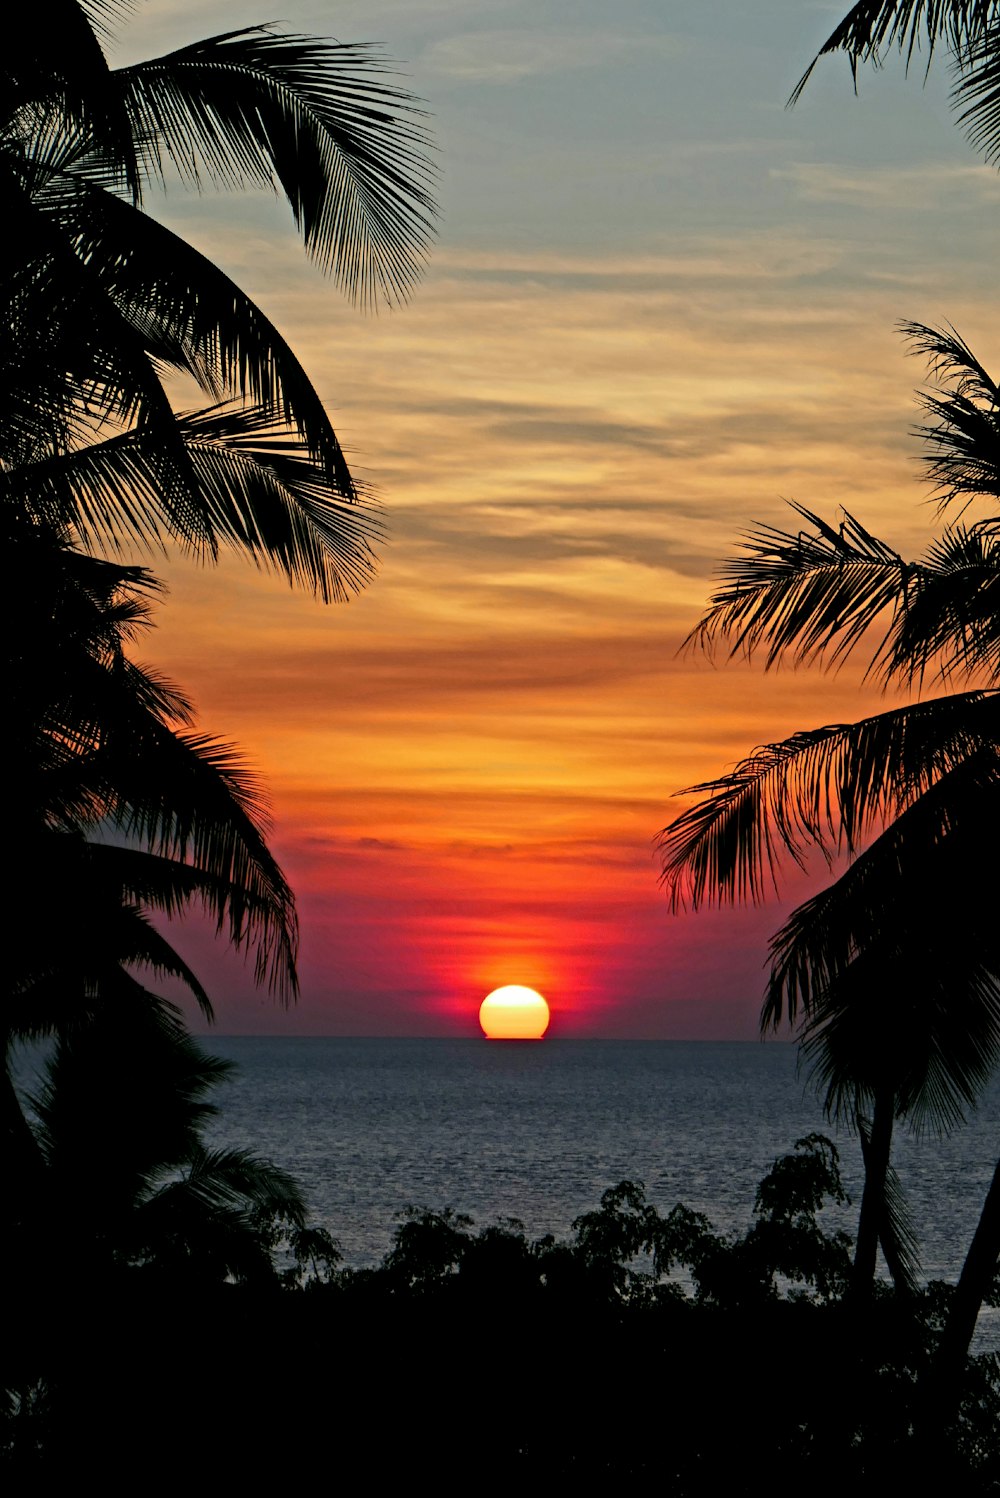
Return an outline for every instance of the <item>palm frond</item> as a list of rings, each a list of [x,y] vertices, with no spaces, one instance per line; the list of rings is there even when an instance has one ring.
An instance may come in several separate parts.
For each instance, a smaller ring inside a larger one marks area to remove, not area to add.
[[[57,621],[39,656],[37,641],[11,674],[15,709],[11,747],[23,779],[24,802],[18,816],[25,844],[48,829],[61,828],[68,840],[57,846],[72,851],[99,827],[113,828],[152,854],[187,865],[204,877],[191,889],[236,947],[254,953],[256,978],[287,1000],[296,991],[295,958],[297,931],[293,896],[265,841],[266,815],[259,784],[231,746],[174,726],[188,716],[188,705],[162,679],[127,659],[116,625],[102,616],[106,608],[117,614],[117,597],[128,571],[74,556],[42,535],[8,553],[21,562],[40,554],[42,571],[25,573],[40,587],[27,602],[42,618]],[[61,629],[64,615],[78,623],[75,637]]]
[[[849,724],[837,724],[798,733],[783,742],[763,746],[727,775],[678,793],[703,797],[664,830],[657,844],[662,858],[662,882],[669,891],[673,907],[763,899],[776,885],[781,861],[786,856],[802,867],[810,849],[829,857],[842,848],[853,852],[867,832],[881,820],[899,813],[978,750],[995,742],[1000,730],[1000,693],[980,690],[911,704]]]
[[[973,146],[980,150],[989,164],[1000,165],[1000,16],[995,10],[989,24],[969,45],[956,60],[952,101],[958,112],[959,123],[964,127]]]
[[[915,323],[903,323],[902,330],[912,346],[912,351],[928,359],[931,374],[945,390],[918,392],[918,401],[933,421],[916,429],[926,448],[925,472],[937,491],[941,506],[978,497],[1000,498],[1000,388],[953,328],[938,329]]]
[[[214,1200],[240,1206],[248,1204],[259,1211],[270,1213],[300,1228],[305,1226],[307,1209],[301,1188],[290,1173],[251,1152],[238,1149],[202,1149],[192,1159],[186,1171],[184,1183],[189,1193],[200,1194],[204,1200]]]
[[[205,1019],[212,1021],[215,1017],[210,997],[195,973],[151,921],[143,909],[124,903],[118,913],[116,923],[121,931],[118,946],[119,959],[130,967],[148,970],[158,978],[172,978],[184,984],[194,998]]]
[[[800,1011],[811,1017],[833,983],[864,953],[874,989],[881,980],[872,964],[909,963],[905,950],[912,936],[915,951],[937,942],[944,982],[955,950],[954,930],[963,929],[962,949],[971,952],[975,961],[1000,968],[1000,927],[992,917],[992,887],[967,879],[968,869],[989,866],[991,839],[1000,834],[1000,754],[995,740],[985,741],[932,784],[885,829],[836,882],[800,906],[771,941],[772,966],[762,1013],[762,1028],[777,1027],[785,1016],[794,1024]],[[963,920],[958,909],[968,907]]]
[[[366,585],[376,569],[372,544],[384,531],[374,505],[355,489],[346,496],[331,487],[323,470],[303,450],[303,445],[277,426],[268,411],[226,407],[182,417],[178,424],[219,539],[284,572],[290,581],[307,580],[324,601],[346,598]]]
[[[1000,681],[1000,531],[995,522],[984,522],[971,527],[951,527],[929,547],[924,564],[912,576],[905,607],[897,613],[872,666],[888,680],[921,681],[933,666],[938,680],[984,676],[991,684]]]
[[[85,265],[51,216],[10,172],[0,174],[2,208],[20,230],[0,251],[0,364],[10,396],[0,418],[0,462],[10,467],[78,444],[103,425],[122,428],[140,424],[158,432],[165,450],[173,452],[175,466],[183,468],[185,457],[175,432],[173,412],[142,335],[111,297],[93,267]],[[119,202],[120,208],[141,218],[129,205]]]
[[[52,177],[36,196],[38,207],[70,239],[82,273],[91,278],[147,356],[188,372],[215,401],[231,395],[265,408],[297,431],[315,461],[323,467],[330,485],[347,499],[354,497],[353,480],[328,415],[298,359],[277,329],[225,273],[177,235],[133,207],[72,173]]]
[[[79,6],[89,19],[96,33],[109,36],[113,34],[115,24],[127,19],[136,9],[141,0],[79,0]]]
[[[222,34],[116,74],[137,137],[145,143],[146,169],[157,173],[162,157],[196,184],[202,173],[220,183],[281,185],[310,253],[331,270],[339,286],[362,302],[404,299],[419,273],[429,239],[434,206],[422,113],[410,95],[384,81],[390,72],[371,46],[339,44],[258,27]]]
[[[859,0],[829,36],[794,89],[788,104],[797,101],[820,58],[839,51],[846,54],[856,81],[858,65],[871,64],[881,66],[890,50],[896,46],[909,64],[923,39],[927,43],[927,66],[936,47],[942,42],[960,56],[979,40],[997,14],[997,0]]]
[[[847,512],[836,529],[798,503],[790,506],[809,524],[810,531],[787,532],[768,526],[757,526],[748,534],[742,553],[719,569],[724,584],[713,594],[707,614],[684,643],[711,650],[718,639],[731,640],[730,655],[744,654],[749,658],[764,647],[768,669],[786,653],[797,663],[824,658],[836,661],[848,655],[885,611],[898,608],[913,570],[896,551],[870,533]]]
[[[95,760],[94,772],[104,778],[107,788],[107,817],[126,837],[134,838],[161,856],[189,863],[213,877],[202,892],[206,908],[235,947],[254,951],[255,979],[287,1002],[297,991],[295,968],[297,929],[293,895],[264,838],[259,785],[233,747],[200,734],[177,734],[150,723],[140,736],[124,735],[120,741],[105,744]],[[130,772],[127,747],[131,739],[134,755]]]
[[[177,431],[186,453],[190,500],[185,537],[194,549],[215,553],[223,544],[283,573],[291,583],[307,584],[324,601],[346,598],[366,585],[375,571],[374,543],[384,531],[372,500],[346,498],[330,485],[324,470],[312,460],[305,445],[266,409],[227,404],[177,417]],[[82,541],[111,546],[157,542],[165,533],[177,534],[176,517],[164,509],[161,477],[171,455],[164,454],[155,434],[137,428],[65,455],[0,473],[0,497],[5,493],[45,525],[70,526]]]
[[[0,71],[0,130],[9,140],[15,136],[25,144],[28,156],[35,154],[39,139],[51,131],[53,119],[73,122],[105,159],[107,179],[137,200],[140,192],[140,167],[136,153],[132,122],[106,61],[99,37],[108,35],[108,22],[115,12],[126,9],[112,0],[51,0],[44,10],[23,12],[5,40]]]
[[[763,526],[750,533],[743,552],[721,569],[726,584],[713,595],[708,612],[685,643],[712,651],[720,638],[730,642],[729,656],[765,651],[766,670],[787,656],[796,665],[820,660],[836,667],[861,644],[871,653],[866,675],[913,684],[935,666],[939,679],[985,673],[993,681],[997,670],[997,592],[1000,569],[1000,525],[994,518],[948,528],[918,562],[908,562],[865,531],[848,514],[838,531],[807,510],[794,506],[816,529],[796,536]],[[964,458],[953,447],[929,461],[941,481],[948,466],[954,486],[947,497],[971,493],[973,481]],[[999,489],[1000,463],[981,475],[979,493],[989,493],[988,483]],[[937,428],[930,440],[945,442]],[[966,468],[961,477],[954,469],[960,463]]]
[[[18,883],[7,904],[19,938],[7,961],[8,1023],[16,1028],[29,1023],[33,1009],[60,1015],[60,1027],[80,997],[87,994],[100,1004],[121,991],[121,974],[127,969],[144,969],[186,985],[208,1019],[213,1018],[210,998],[193,971],[146,915],[148,908],[178,915],[195,900],[206,901],[205,885],[217,882],[186,867],[153,869],[156,860],[135,851],[103,847],[69,833],[47,831],[18,843]],[[54,1009],[41,998],[61,990]],[[211,890],[217,902],[225,898],[226,892]]]
[[[232,1064],[208,1053],[188,1034],[176,1009],[134,983],[105,993],[103,1003],[86,1022],[61,1026],[56,1046],[45,1067],[42,1084],[29,1100],[43,1127],[41,1133],[49,1158],[56,1152],[84,1158],[90,1171],[104,1163],[94,1136],[102,1133],[105,1150],[112,1134],[118,1136],[109,1157],[125,1149],[145,1158],[146,1168],[178,1165],[197,1139],[197,1129],[216,1111],[207,1094],[232,1071]],[[118,1127],[124,1114],[130,1120],[128,1129]]]
[[[831,981],[802,1032],[802,1051],[831,1115],[852,1118],[869,1107],[878,1087],[889,1079],[896,1089],[897,1116],[909,1118],[916,1127],[946,1132],[964,1123],[1000,1062],[1000,977],[980,959],[949,958],[932,942],[920,943],[915,932],[910,954],[873,950],[858,957]]]
[[[801,1046],[830,1114],[857,1120],[888,1088],[898,1116],[941,1131],[962,1122],[1000,1061],[1000,927],[996,922],[995,893],[989,880],[969,880],[969,870],[987,867],[1000,830],[1000,756],[994,743],[960,765],[905,811],[834,884],[798,908],[771,942],[772,965],[762,1013],[762,1027],[777,1027],[785,1013],[793,1024],[802,1012]]]

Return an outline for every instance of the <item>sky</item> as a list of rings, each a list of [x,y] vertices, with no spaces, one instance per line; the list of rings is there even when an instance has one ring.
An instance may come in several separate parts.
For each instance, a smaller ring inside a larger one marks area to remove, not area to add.
[[[194,697],[203,729],[238,742],[269,788],[275,849],[298,895],[301,999],[285,1012],[196,926],[180,938],[212,991],[221,1032],[355,1035],[475,1035],[481,997],[498,984],[527,983],[545,993],[559,1037],[746,1039],[756,1036],[768,937],[826,870],[790,879],[765,907],[672,915],[658,881],[656,834],[692,800],[677,793],[728,769],[755,745],[889,705],[857,669],[776,671],[680,651],[710,594],[713,572],[753,521],[787,527],[792,499],[836,521],[841,505],[905,553],[920,551],[937,523],[915,459],[913,390],[924,374],[899,337],[899,320],[954,324],[989,369],[1000,366],[995,270],[1000,176],[976,157],[948,112],[946,63],[862,73],[856,97],[845,59],[824,60],[794,110],[784,102],[848,2],[658,0],[387,0],[337,4],[151,0],[109,49],[112,61],[129,62],[235,26],[279,19],[288,30],[380,44],[429,111],[441,213],[425,277],[406,306],[374,316],[356,311],[305,257],[285,206],[263,193],[153,196],[147,207],[220,263],[291,342],[328,407],[357,477],[376,488],[388,530],[376,582],[348,604],[325,606],[234,557],[209,570],[175,555],[152,562],[171,590],[142,653]]]

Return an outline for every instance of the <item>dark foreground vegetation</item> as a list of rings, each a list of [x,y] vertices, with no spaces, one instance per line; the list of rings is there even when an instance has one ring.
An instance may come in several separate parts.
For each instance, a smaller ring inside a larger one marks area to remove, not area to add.
[[[62,1051],[35,1099],[35,1130],[47,1162],[49,1220],[31,1243],[7,1239],[8,1284],[14,1286],[4,1353],[3,1459],[9,1475],[22,1482],[68,1482],[84,1471],[111,1491],[132,1491],[138,1478],[190,1483],[357,1482],[374,1491],[402,1482],[552,1491],[650,1478],[667,1494],[868,1491],[901,1482],[920,1492],[931,1469],[964,1495],[1000,1491],[1000,1367],[994,1356],[969,1359],[960,1382],[943,1388],[935,1363],[951,1288],[937,1283],[909,1297],[885,1286],[863,1304],[851,1299],[851,1242],[821,1222],[824,1205],[843,1202],[836,1148],[819,1134],[799,1141],[759,1184],[751,1227],[741,1236],[722,1236],[705,1216],[678,1204],[664,1216],[627,1180],[605,1192],[598,1207],[574,1221],[570,1238],[530,1240],[516,1220],[480,1227],[452,1210],[408,1209],[377,1269],[348,1269],[327,1233],[307,1227],[302,1197],[285,1173],[254,1157],[207,1152],[197,1138],[208,1091],[224,1064],[207,1057],[178,1029],[158,1073],[129,1099],[133,1127],[103,1159],[92,1151],[112,1109],[73,1093],[73,1075],[91,1078],[96,1059]]]

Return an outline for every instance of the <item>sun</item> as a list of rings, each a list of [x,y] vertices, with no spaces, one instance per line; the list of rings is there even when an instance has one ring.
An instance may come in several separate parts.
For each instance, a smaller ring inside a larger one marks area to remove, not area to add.
[[[549,1007],[544,998],[533,989],[518,985],[508,985],[492,991],[483,1001],[479,1013],[480,1024],[486,1037],[490,1039],[541,1039],[545,1035],[550,1019]]]

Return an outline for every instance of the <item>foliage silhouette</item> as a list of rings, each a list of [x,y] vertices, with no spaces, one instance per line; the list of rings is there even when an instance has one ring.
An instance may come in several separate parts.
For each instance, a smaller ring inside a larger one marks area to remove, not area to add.
[[[784,657],[837,664],[860,647],[883,682],[918,687],[932,670],[941,684],[985,679],[985,684],[899,707],[851,725],[830,725],[757,750],[731,774],[689,791],[703,797],[661,835],[664,877],[675,904],[762,897],[779,872],[782,855],[802,865],[809,851],[854,856],[848,868],[830,887],[797,909],[773,939],[762,1026],[795,1023],[830,1113],[856,1123],[865,1147],[866,1179],[855,1260],[857,1293],[870,1293],[879,1236],[900,1284],[913,1286],[914,1238],[893,1186],[889,1161],[893,1119],[902,1117],[943,1130],[959,1123],[1000,1060],[1000,946],[992,888],[979,872],[990,867],[1000,825],[999,534],[996,514],[950,525],[919,562],[909,563],[847,515],[837,528],[796,505],[810,529],[794,534],[758,526],[741,556],[724,568],[722,585],[691,639],[709,648],[725,639],[732,654],[763,652],[768,668]],[[1000,391],[955,333],[906,325],[912,345],[930,358],[941,387],[919,397],[932,421],[921,428],[926,466],[944,507],[1000,496]],[[983,1299],[989,1275],[967,1291]]]
[[[1,487],[14,504],[90,545],[158,547],[168,535],[206,558],[231,545],[327,598],[343,597],[369,579],[377,520],[355,486],[326,412],[303,370],[275,327],[218,268],[143,211],[144,195],[171,171],[175,185],[273,186],[287,197],[309,253],[361,302],[400,299],[414,282],[428,242],[433,208],[421,115],[408,96],[385,81],[385,69],[371,50],[253,28],[210,39],[148,63],[112,71],[104,59],[99,36],[113,17],[101,6],[60,0],[60,38],[55,39],[50,12],[27,15],[0,69],[0,184],[19,229],[0,254],[5,334],[0,349],[12,392],[0,422]],[[177,419],[161,382],[171,369],[193,377],[213,404]]]
[[[856,87],[858,70],[863,64],[881,68],[895,47],[909,67],[925,45],[925,68],[929,70],[935,49],[943,45],[950,55],[953,75],[952,104],[972,144],[984,154],[989,163],[1000,165],[1000,6],[996,0],[859,0],[827,39],[794,90],[790,102],[797,102],[820,58],[840,51],[847,55]]]
[[[893,1185],[889,1156],[894,1117],[908,1115],[946,1128],[960,1120],[1000,1056],[1000,960],[992,901],[969,875],[968,858],[990,867],[998,812],[997,684],[1000,679],[1000,588],[997,515],[950,525],[921,562],[911,565],[846,512],[837,528],[796,505],[808,528],[794,535],[758,526],[695,634],[703,645],[725,637],[734,652],[764,649],[768,667],[782,658],[839,662],[881,630],[868,670],[885,682],[921,686],[932,667],[940,684],[979,677],[987,687],[849,725],[835,725],[757,750],[728,777],[691,789],[706,798],[663,833],[664,875],[674,899],[760,898],[783,853],[801,864],[808,849],[856,855],[875,831],[889,824],[831,889],[799,909],[773,941],[764,1025],[804,1014],[800,1032],[833,1113],[852,1117],[861,1135],[867,1169],[855,1264],[858,1290],[871,1285],[879,1236],[898,1284],[913,1286],[915,1241]],[[859,0],[823,45],[788,101],[797,101],[821,56],[844,51],[856,82],[859,65],[881,66],[895,47],[910,64],[924,43],[928,68],[939,44],[950,52],[954,71],[953,103],[973,144],[1000,165],[1000,7],[995,0]],[[954,331],[909,324],[904,330],[942,378],[942,390],[922,393],[927,470],[943,507],[1000,497],[1000,434],[997,384]],[[1000,1198],[991,1190],[962,1285],[942,1355],[943,1384],[955,1375],[1000,1252]],[[927,911],[927,888],[936,888],[946,908]],[[962,933],[962,940],[933,939],[933,927]]]
[[[489,1459],[489,1484],[516,1482],[530,1490],[585,1480],[654,1479],[682,1498],[719,1487],[737,1494],[758,1492],[762,1472],[774,1492],[882,1491],[886,1480],[921,1482],[914,1388],[942,1334],[951,1290],[940,1285],[903,1304],[888,1289],[875,1300],[863,1341],[843,1310],[850,1265],[847,1240],[818,1220],[827,1206],[842,1204],[837,1154],[830,1142],[814,1134],[777,1162],[759,1186],[752,1225],[742,1234],[720,1235],[706,1217],[679,1205],[661,1215],[638,1182],[620,1181],[573,1224],[570,1238],[530,1240],[517,1220],[480,1227],[452,1208],[407,1210],[380,1267],[333,1269],[329,1257],[304,1285],[249,1277],[239,1284],[201,1284],[176,1295],[179,1280],[131,1261],[119,1269],[114,1299],[76,1296],[73,1312],[53,1325],[35,1311],[22,1339],[18,1319],[4,1353],[12,1401],[1,1450],[17,1476],[65,1475],[87,1459],[123,1479],[170,1420],[171,1442],[158,1445],[158,1462],[170,1476],[191,1470],[254,1481],[281,1479],[293,1433],[299,1462],[331,1461],[331,1431],[341,1477],[363,1482],[377,1460],[380,1478],[402,1482],[444,1450],[458,1469]],[[996,1361],[977,1358],[961,1374],[960,1411],[940,1451],[940,1476],[965,1494],[985,1494],[997,1476]],[[182,1413],[192,1371],[189,1340],[211,1328],[213,1422],[210,1440]]]
[[[282,1236],[306,1228],[306,1206],[300,1189],[289,1174],[245,1151],[210,1149],[202,1140],[203,1125],[217,1111],[208,1096],[231,1069],[229,1064],[206,1053],[186,1032],[176,1011],[151,995],[127,993],[116,1002],[108,998],[89,1023],[63,1028],[38,1089],[29,1097],[34,1132],[44,1165],[46,1215],[53,1242],[58,1231],[59,1253],[98,1280],[132,1265],[188,1286],[198,1282],[267,1284],[280,1273],[271,1251]]]
[[[150,1001],[139,975],[179,980],[210,1017],[211,1006],[203,985],[150,917],[176,917],[193,906],[204,911],[220,933],[251,959],[253,976],[285,1000],[295,995],[297,930],[292,894],[265,841],[266,818],[259,788],[230,746],[190,731],[191,707],[167,681],[135,664],[128,648],[145,626],[156,584],[144,570],[98,560],[67,548],[36,526],[7,525],[7,593],[18,627],[8,668],[8,765],[18,789],[9,817],[10,846],[17,850],[18,876],[7,898],[14,939],[10,946],[2,1033],[5,1061],[15,1040],[71,1034],[87,1023],[102,1025],[106,1010]],[[39,1156],[5,1068],[3,1130],[14,1220],[27,1222],[40,1211],[44,1192]]]
[[[14,1039],[57,1033],[68,1045],[82,1023],[102,1024],[106,1007],[152,1002],[135,972],[180,980],[209,1015],[209,995],[150,918],[199,905],[237,948],[252,956],[254,978],[287,1002],[295,993],[297,929],[292,894],[268,848],[262,794],[231,747],[194,732],[191,707],[175,687],[137,665],[128,652],[157,584],[144,569],[88,557],[79,549],[161,549],[168,538],[209,560],[230,545],[326,599],[343,598],[369,581],[379,523],[370,503],[354,484],[323,404],[281,334],[224,273],[144,211],[151,187],[266,186],[286,196],[308,252],[355,300],[372,305],[403,299],[419,273],[431,230],[430,170],[421,113],[372,50],[254,28],[227,33],[143,64],[112,70],[102,48],[121,8],[98,0],[58,0],[57,8],[25,14],[0,62],[0,193],[18,230],[0,249],[0,358],[7,394],[0,417],[0,502],[15,630],[9,650],[13,769],[20,796],[11,816],[20,877],[12,900],[15,934],[2,1035],[6,1060]],[[40,1156],[5,1070],[2,1119],[20,1218],[39,1210]],[[182,416],[173,411],[164,381],[177,372],[193,378],[212,405]]]

